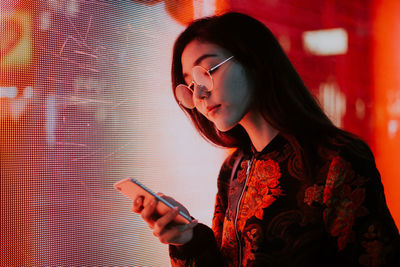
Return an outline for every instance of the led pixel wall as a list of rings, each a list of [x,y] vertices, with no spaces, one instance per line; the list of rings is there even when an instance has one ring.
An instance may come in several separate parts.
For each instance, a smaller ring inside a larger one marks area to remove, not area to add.
[[[167,246],[159,244],[140,217],[130,212],[131,202],[112,188],[114,182],[129,176],[137,178],[153,189],[173,196],[189,208],[193,216],[210,226],[216,190],[216,178],[221,164],[229,151],[214,147],[201,139],[174,101],[171,90],[170,72],[171,50],[176,37],[191,20],[229,10],[242,11],[259,19],[271,28],[303,78],[336,124],[359,135],[369,142],[377,158],[391,211],[398,223],[400,216],[399,200],[395,193],[400,186],[397,180],[400,171],[396,165],[400,156],[399,113],[400,85],[396,75],[398,67],[393,59],[399,54],[386,36],[399,40],[400,32],[396,27],[388,34],[385,24],[398,25],[399,6],[388,6],[379,1],[310,1],[306,4],[291,0],[274,1],[201,0],[132,0],[2,0],[0,4],[0,133],[1,187],[1,266],[169,266]]]

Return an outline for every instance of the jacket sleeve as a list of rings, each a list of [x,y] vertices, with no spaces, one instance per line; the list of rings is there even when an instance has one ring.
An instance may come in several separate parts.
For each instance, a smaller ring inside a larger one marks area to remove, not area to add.
[[[214,214],[212,224],[212,229],[205,225],[199,223],[194,229],[192,240],[186,244],[181,246],[169,245],[169,252],[172,266],[205,266],[210,267],[217,266],[219,267],[224,266],[224,262],[223,257],[220,251],[223,225],[227,203],[227,199],[229,187],[229,181],[231,176],[233,164],[238,153],[236,151],[225,160],[220,170],[218,178],[218,192],[216,198]]]
[[[381,182],[379,173],[376,168],[372,154],[369,159],[361,159],[348,153],[342,153],[333,159],[330,165],[324,190],[323,197],[323,201],[325,208],[323,212],[323,217],[325,226],[338,250],[338,254],[342,261],[347,266],[400,266],[399,256],[400,250],[399,237],[399,233],[387,207],[385,199],[383,186]]]

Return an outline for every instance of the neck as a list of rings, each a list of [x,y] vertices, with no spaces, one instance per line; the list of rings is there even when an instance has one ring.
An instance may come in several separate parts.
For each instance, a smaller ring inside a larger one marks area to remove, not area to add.
[[[240,122],[240,124],[246,131],[249,136],[252,143],[255,148],[258,152],[262,151],[271,141],[278,133],[279,131],[272,127],[264,118],[259,112],[253,111],[249,111],[243,118]]]

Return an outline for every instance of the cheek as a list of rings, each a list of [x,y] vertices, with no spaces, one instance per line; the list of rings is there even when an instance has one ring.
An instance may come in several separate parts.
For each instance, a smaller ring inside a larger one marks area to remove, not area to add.
[[[217,116],[212,120],[218,129],[223,132],[227,131],[231,129],[241,122],[241,121],[251,108],[251,99],[250,95],[243,91],[241,92],[237,92],[237,97],[231,97],[226,103]]]
[[[225,79],[219,79],[219,82],[214,84],[215,88],[214,94],[216,102],[223,104],[223,109],[213,118],[211,120],[220,131],[224,132],[229,130],[238,124],[251,108],[254,92],[254,91],[242,68],[233,68],[226,74]]]
[[[230,104],[235,108],[242,111],[245,110],[247,111],[253,101],[254,96],[254,91],[252,86],[248,79],[243,70],[239,69],[241,70],[235,72],[231,75],[230,79],[225,82],[225,96],[227,100],[229,100]]]

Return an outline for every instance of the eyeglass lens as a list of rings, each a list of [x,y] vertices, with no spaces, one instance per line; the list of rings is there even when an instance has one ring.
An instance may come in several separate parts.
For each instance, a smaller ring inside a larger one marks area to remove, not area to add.
[[[185,108],[192,109],[195,107],[193,100],[193,95],[192,91],[188,86],[181,84],[176,87],[176,95],[177,99],[181,105],[183,105]]]
[[[197,86],[198,86],[205,89],[205,90],[210,91],[212,90],[213,82],[212,78],[208,71],[204,68],[200,66],[195,66],[192,71],[193,79]]]
[[[212,91],[213,81],[211,76],[207,70],[200,66],[195,66],[192,70],[192,75],[194,83],[193,88],[194,89],[192,89],[185,85],[181,84],[176,87],[176,96],[178,100],[183,106],[187,108],[192,109],[195,107],[193,100],[193,91],[195,88],[202,89],[208,91]]]

